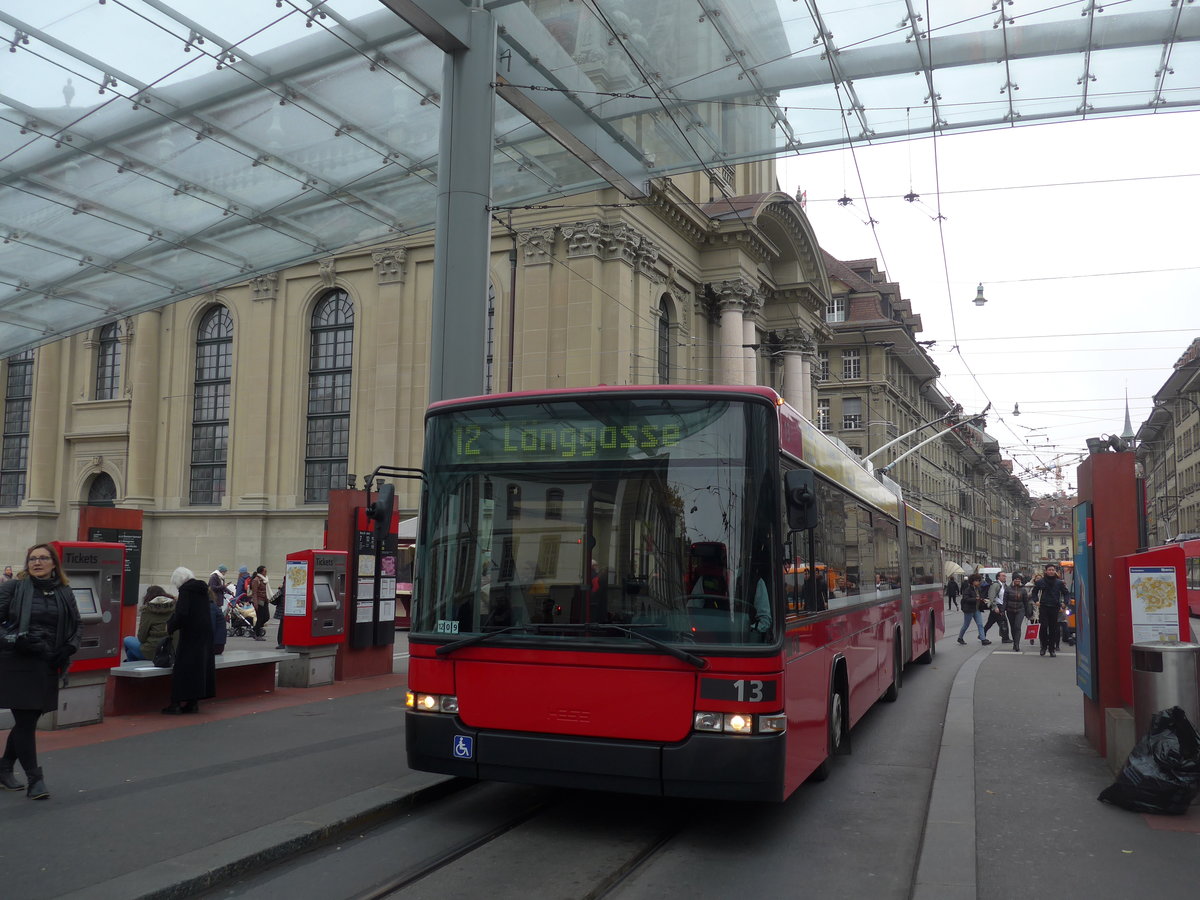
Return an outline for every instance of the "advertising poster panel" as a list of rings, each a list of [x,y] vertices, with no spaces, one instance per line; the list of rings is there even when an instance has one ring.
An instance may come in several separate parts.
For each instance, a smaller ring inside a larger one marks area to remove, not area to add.
[[[1073,594],[1075,598],[1076,626],[1076,684],[1090,700],[1096,701],[1098,697],[1095,662],[1096,658],[1095,599],[1093,588],[1092,548],[1090,539],[1091,501],[1084,501],[1073,509],[1073,519],[1075,546]]]

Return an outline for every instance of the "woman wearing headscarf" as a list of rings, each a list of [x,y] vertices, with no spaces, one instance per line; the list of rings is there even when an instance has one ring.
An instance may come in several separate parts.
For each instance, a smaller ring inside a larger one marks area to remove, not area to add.
[[[36,738],[37,721],[43,713],[57,710],[59,682],[80,644],[81,620],[77,605],[56,551],[49,544],[37,544],[27,550],[25,568],[13,580],[0,584],[0,629],[3,639],[0,649],[0,708],[9,708],[14,720],[0,764],[0,787],[14,791],[25,788],[30,799],[48,799],[50,795],[37,761]],[[23,784],[14,776],[14,765],[19,760],[28,780],[28,785]]]
[[[188,569],[179,566],[172,575],[171,580],[178,592],[175,611],[167,622],[168,634],[179,633],[175,664],[172,672],[171,703],[161,711],[166,714],[197,713],[199,700],[215,697],[215,666],[209,587]]]

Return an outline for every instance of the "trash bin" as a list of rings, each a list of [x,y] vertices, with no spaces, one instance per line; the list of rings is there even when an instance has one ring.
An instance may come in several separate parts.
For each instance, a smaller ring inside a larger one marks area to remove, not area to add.
[[[1136,642],[1131,647],[1132,663],[1135,741],[1148,732],[1152,716],[1157,712],[1175,706],[1181,707],[1192,724],[1200,730],[1200,644],[1175,641],[1151,642]]]

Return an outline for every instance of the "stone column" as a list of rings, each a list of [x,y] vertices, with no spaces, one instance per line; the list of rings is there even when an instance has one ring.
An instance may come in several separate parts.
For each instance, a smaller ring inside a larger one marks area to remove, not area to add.
[[[810,418],[810,411],[806,407],[810,405],[808,398],[810,393],[806,388],[808,381],[805,371],[805,364],[802,351],[798,349],[787,349],[781,352],[784,367],[783,378],[783,399],[807,418]]]
[[[55,490],[62,464],[61,454],[65,445],[62,437],[61,406],[63,371],[63,352],[72,342],[68,339],[46,344],[35,351],[34,374],[26,474],[25,508],[53,510],[60,499],[65,505],[72,498],[55,496]]]
[[[747,301],[743,319],[742,353],[743,365],[743,385],[758,385],[758,352],[757,348],[760,343],[758,328],[765,299],[761,293],[754,291]]]
[[[744,313],[752,294],[751,286],[743,278],[712,284],[712,289],[716,297],[720,325],[717,351],[718,361],[717,373],[722,383],[733,385],[745,384],[745,354],[741,345],[746,343]]]
[[[785,400],[811,421],[814,412],[812,376],[812,355],[816,346],[810,334],[801,329],[787,329],[773,334],[778,353],[783,357],[784,373],[782,394]]]
[[[155,309],[126,322],[128,368],[125,379],[130,398],[125,497],[122,505],[142,509],[155,506],[155,467],[157,456],[160,391],[159,386],[161,309]]]

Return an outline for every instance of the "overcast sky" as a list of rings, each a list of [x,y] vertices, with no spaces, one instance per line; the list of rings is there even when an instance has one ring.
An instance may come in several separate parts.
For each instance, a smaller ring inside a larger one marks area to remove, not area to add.
[[[807,212],[822,246],[838,259],[877,258],[923,319],[920,340],[936,340],[930,353],[942,372],[941,387],[971,412],[993,403],[988,426],[1035,495],[1055,489],[1054,476],[1038,469],[1063,463],[1061,487],[1073,492],[1077,463],[1088,436],[1122,432],[1126,390],[1135,432],[1152,406],[1152,399],[1193,337],[1200,337],[1200,259],[1196,217],[1200,207],[1200,113],[1193,112],[1033,126],[804,156],[779,163],[781,188],[807,191]],[[979,282],[985,286],[986,306],[973,304]]]

